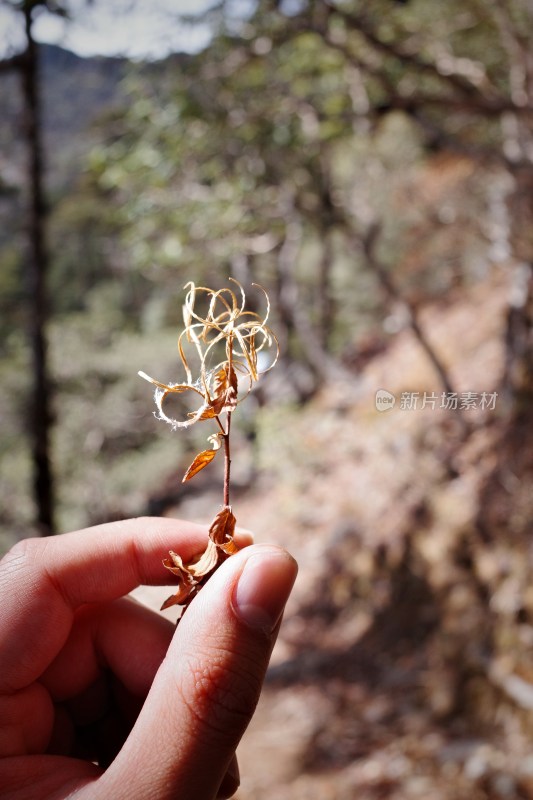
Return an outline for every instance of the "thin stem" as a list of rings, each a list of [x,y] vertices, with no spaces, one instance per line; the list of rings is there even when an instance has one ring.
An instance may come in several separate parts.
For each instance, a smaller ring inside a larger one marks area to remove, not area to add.
[[[231,464],[230,441],[231,412],[227,411],[227,423],[226,430],[223,437],[225,462],[224,479],[224,505],[229,507],[230,489],[230,468]]]

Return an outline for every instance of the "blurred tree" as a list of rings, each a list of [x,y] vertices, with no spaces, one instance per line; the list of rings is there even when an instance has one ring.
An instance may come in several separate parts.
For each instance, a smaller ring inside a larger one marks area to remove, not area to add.
[[[43,182],[44,176],[38,59],[37,47],[32,31],[35,8],[44,3],[33,0],[24,0],[22,5],[27,43],[20,67],[24,102],[25,129],[28,149],[28,179],[29,201],[28,228],[28,282],[30,303],[29,316],[29,331],[33,361],[33,395],[29,412],[29,419],[32,436],[33,476],[34,493],[37,510],[37,524],[43,534],[53,534],[55,529],[53,483],[50,448],[51,408],[51,391],[47,357],[47,348],[45,328],[49,310],[46,281],[49,268],[49,261],[45,231],[46,207]]]
[[[22,18],[25,42],[22,50],[0,61],[0,71],[4,73],[15,71],[20,78],[22,103],[21,113],[27,152],[25,160],[27,167],[26,187],[27,203],[27,238],[25,274],[28,301],[26,320],[32,359],[32,372],[33,380],[28,412],[33,468],[33,482],[37,529],[44,535],[53,534],[55,527],[53,476],[50,437],[52,422],[52,393],[48,362],[46,328],[51,311],[48,288],[50,265],[49,247],[47,239],[47,224],[48,210],[44,184],[45,171],[43,139],[42,104],[43,81],[41,73],[42,66],[39,56],[39,46],[33,35],[33,25],[38,14],[47,13],[63,17],[68,16],[68,6],[56,0],[1,0],[3,6]]]
[[[51,391],[47,355],[46,324],[49,313],[49,303],[47,295],[47,276],[49,269],[49,260],[46,239],[46,205],[44,193],[44,175],[38,49],[32,30],[35,15],[41,8],[64,16],[65,11],[58,2],[50,3],[45,0],[22,0],[18,2],[2,2],[23,16],[26,42],[22,52],[9,58],[1,64],[2,71],[15,68],[20,76],[23,101],[23,115],[24,131],[28,152],[27,193],[28,197],[27,232],[28,237],[26,274],[29,300],[28,318],[28,330],[32,356],[33,387],[28,416],[31,439],[33,467],[33,481],[37,527],[44,536],[55,531],[53,482],[50,447],[51,409]]]

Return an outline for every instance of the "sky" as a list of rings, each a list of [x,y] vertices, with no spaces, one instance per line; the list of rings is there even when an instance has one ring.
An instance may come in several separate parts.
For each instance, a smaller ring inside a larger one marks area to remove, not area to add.
[[[188,25],[176,18],[180,14],[198,14],[214,5],[214,0],[124,0],[94,0],[92,6],[87,6],[83,0],[71,0],[68,6],[74,9],[72,21],[66,21],[47,13],[41,13],[34,23],[34,35],[38,42],[57,44],[71,50],[81,56],[106,55],[121,55],[136,59],[156,59],[177,51],[196,52],[208,44],[211,36],[209,26],[205,24]],[[8,0],[1,0],[0,5],[0,58],[16,51],[21,47],[24,40],[19,20],[10,8]]]

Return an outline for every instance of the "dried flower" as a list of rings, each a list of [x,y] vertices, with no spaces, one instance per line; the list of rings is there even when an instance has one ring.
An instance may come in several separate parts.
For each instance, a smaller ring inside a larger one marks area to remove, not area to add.
[[[217,291],[190,283],[185,286],[187,293],[183,308],[185,327],[178,340],[178,351],[187,379],[182,383],[162,383],[141,372],[140,376],[155,386],[156,416],[171,425],[173,429],[185,428],[202,421],[214,421],[218,430],[207,438],[211,446],[196,456],[184,475],[183,482],[191,479],[212,462],[218,451],[223,450],[225,461],[224,490],[224,504],[211,526],[206,551],[187,565],[173,552],[163,563],[179,580],[179,590],[163,604],[163,609],[175,604],[186,606],[222,561],[237,550],[233,537],[236,521],[229,503],[230,477],[230,430],[232,413],[249,392],[261,374],[272,368],[277,361],[279,350],[276,338],[267,325],[270,309],[269,299],[265,290],[258,286],[266,298],[266,311],[264,317],[245,309],[246,299],[244,288],[236,281],[230,278],[237,287],[241,298],[229,287]],[[191,392],[201,398],[198,408],[180,420],[166,415],[163,406],[169,395]],[[258,364],[258,353],[272,348],[274,353],[268,366],[260,371]],[[199,363],[199,376],[194,380],[186,353],[191,348]],[[207,307],[202,314],[197,308],[202,299]],[[246,384],[244,394],[240,397],[240,383]]]

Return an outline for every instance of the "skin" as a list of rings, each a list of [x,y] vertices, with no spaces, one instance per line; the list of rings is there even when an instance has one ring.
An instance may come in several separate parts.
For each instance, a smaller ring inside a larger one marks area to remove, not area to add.
[[[0,563],[0,796],[6,800],[110,800],[208,800],[232,796],[239,784],[235,749],[255,709],[285,603],[297,573],[296,563],[283,549],[268,545],[251,545],[248,534],[237,537],[242,550],[222,564],[191,604],[178,627],[126,596],[139,584],[168,584],[168,574],[160,560],[170,548],[187,560],[205,548],[207,528],[175,520],[146,518],[114,523],[46,539],[26,539],[14,547]]]

